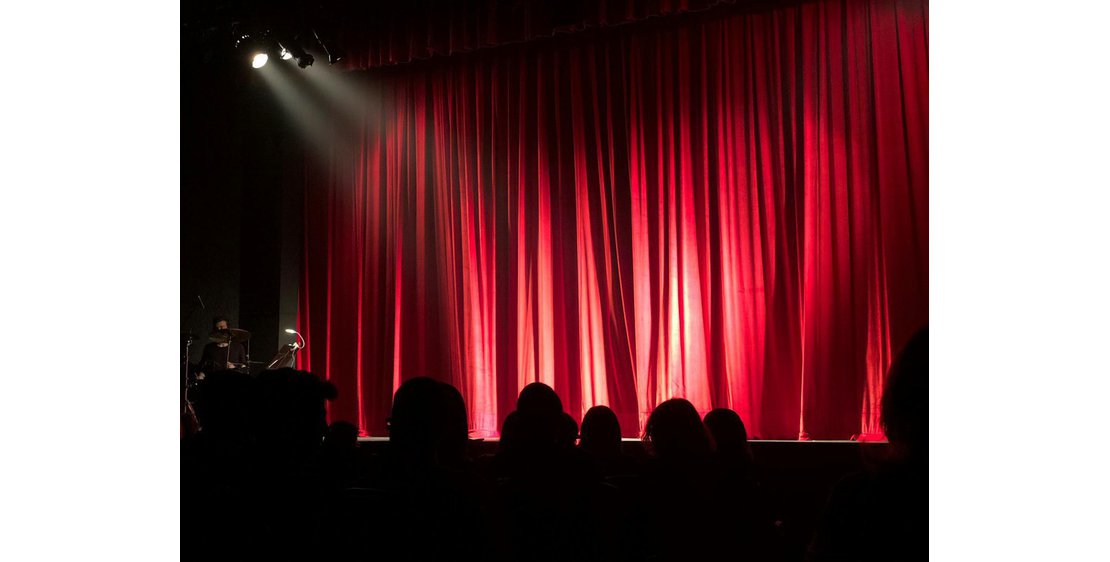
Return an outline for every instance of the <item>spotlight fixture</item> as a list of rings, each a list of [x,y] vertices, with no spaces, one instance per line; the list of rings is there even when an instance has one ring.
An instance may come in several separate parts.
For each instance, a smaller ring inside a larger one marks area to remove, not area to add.
[[[257,69],[266,65],[271,55],[278,55],[278,47],[274,41],[268,37],[269,32],[267,31],[257,33],[245,33],[237,37],[236,42],[236,48],[243,52],[253,68]]]
[[[314,61],[314,57],[302,49],[295,38],[290,39],[282,39],[279,43],[281,50],[281,58],[284,60],[296,59],[299,67],[303,69],[312,65]]]
[[[303,69],[315,63],[315,58],[302,47],[301,39],[309,40],[306,32],[298,34],[293,30],[275,30],[264,28],[257,28],[240,31],[237,26],[232,29],[236,48],[251,66],[256,69],[264,67],[271,58],[283,60],[296,60],[298,66]],[[320,43],[332,64],[342,57],[332,44],[325,46]],[[317,42],[321,41],[313,30],[313,37]]]

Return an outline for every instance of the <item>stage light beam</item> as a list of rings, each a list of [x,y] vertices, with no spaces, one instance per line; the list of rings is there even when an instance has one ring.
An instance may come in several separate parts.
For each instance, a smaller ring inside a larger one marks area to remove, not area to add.
[[[257,69],[263,67],[267,63],[268,59],[268,55],[264,53],[258,53],[253,56],[252,61],[252,67]]]

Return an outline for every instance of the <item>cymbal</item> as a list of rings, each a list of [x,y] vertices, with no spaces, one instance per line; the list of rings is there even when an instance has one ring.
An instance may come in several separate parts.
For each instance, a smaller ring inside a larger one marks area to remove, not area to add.
[[[249,340],[251,336],[248,331],[239,329],[230,329],[226,330],[217,330],[209,334],[209,340],[217,343],[244,342]]]

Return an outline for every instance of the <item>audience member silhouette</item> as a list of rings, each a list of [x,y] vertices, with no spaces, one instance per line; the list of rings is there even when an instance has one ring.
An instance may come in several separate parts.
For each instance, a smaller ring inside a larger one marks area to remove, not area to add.
[[[312,460],[322,443],[322,439],[328,428],[325,403],[336,398],[336,389],[330,382],[322,380],[313,374],[292,369],[268,370],[257,376],[259,395],[259,406],[255,431],[265,452],[269,453],[272,461],[297,464]]]
[[[198,435],[196,441],[205,442],[219,441],[223,443],[234,442],[239,445],[244,445],[253,439],[253,417],[256,412],[256,380],[248,375],[232,371],[215,372],[201,383],[194,393],[196,404],[195,411],[202,430]]]
[[[255,408],[255,380],[248,375],[235,372],[214,372],[193,393],[200,431],[182,442],[181,492],[182,496],[182,558],[186,560],[205,559],[222,552],[234,556],[248,556],[262,542],[264,530],[258,523],[253,503],[251,481],[259,465],[256,455],[252,418]]]
[[[716,459],[725,475],[721,494],[734,502],[730,517],[736,524],[736,536],[742,540],[746,550],[754,559],[763,560],[776,559],[781,538],[775,526],[769,500],[757,481],[757,477],[744,423],[735,411],[725,408],[717,408],[705,415],[704,422],[713,439],[716,451]]]
[[[581,428],[581,448],[600,458],[612,458],[620,453],[621,439],[619,422],[615,413],[608,407],[599,405],[589,409],[583,417]]]
[[[517,403],[517,411],[524,415],[549,416],[557,416],[563,412],[563,405],[557,393],[550,387],[543,383],[536,382],[526,385],[520,392]]]
[[[928,329],[924,328],[909,341],[889,370],[881,404],[881,422],[889,440],[888,457],[875,470],[848,476],[834,488],[807,554],[807,561],[814,562],[838,560],[868,561],[895,560],[904,561],[927,560],[928,551]]]
[[[427,377],[417,377],[407,381],[399,387],[395,394],[389,423],[390,445],[390,454],[393,459],[402,463],[403,475],[408,475],[411,470],[425,471],[443,467],[460,449],[464,451],[467,437],[465,421],[462,433],[452,432],[455,426],[452,422],[457,413],[452,410],[453,404],[449,404],[449,395],[444,384]]]
[[[499,439],[498,454],[503,456],[511,454],[521,446],[520,442],[522,438],[523,428],[521,421],[521,415],[516,410],[508,414],[503,421]]]
[[[526,476],[555,470],[563,459],[560,453],[565,449],[569,433],[560,399],[553,389],[542,383],[528,384],[519,395],[516,411],[509,415],[504,423],[506,429],[495,466],[500,476]]]
[[[723,469],[713,456],[712,440],[695,407],[687,400],[675,398],[658,405],[647,420],[644,437],[655,455],[644,469],[646,495],[652,499],[646,510],[651,518],[648,524],[652,531],[648,537],[654,542],[653,548],[663,560],[707,559],[728,556],[735,558],[751,549],[744,541],[746,533],[737,532],[744,523],[742,499],[730,492]]]
[[[622,453],[621,431],[618,419],[614,412],[606,406],[594,406],[587,411],[583,418],[581,429],[580,449],[586,453],[593,461],[602,475],[608,477],[627,476],[633,473],[635,468],[629,458]]]
[[[601,488],[602,494],[595,508],[607,515],[599,518],[601,545],[606,560],[640,560],[651,557],[640,536],[645,524],[640,519],[644,511],[639,508],[637,494],[641,491],[637,485],[635,464],[622,451],[621,432],[618,419],[614,412],[606,406],[594,406],[587,411],[583,418],[579,448],[592,464],[592,470],[605,478],[606,486]]]
[[[308,373],[287,369],[267,372],[257,377],[235,372],[213,372],[199,388],[197,409],[202,431],[182,445],[182,496],[188,500],[183,508],[182,558],[199,559],[222,556],[244,556],[307,555],[318,547],[318,521],[319,478],[316,463],[325,425],[324,401],[336,395],[334,387]]]
[[[674,398],[660,403],[649,416],[644,431],[644,442],[650,446],[657,458],[670,464],[697,463],[706,463],[712,455],[712,445],[709,434],[695,408],[689,401],[679,398]]]
[[[746,429],[739,415],[732,410],[725,408],[718,408],[709,412],[704,419],[704,423],[711,435],[715,444],[717,456],[722,465],[730,474],[748,481],[754,479],[752,454],[749,447]]]
[[[262,465],[254,480],[258,494],[256,498],[260,520],[267,529],[266,547],[261,552],[269,557],[311,557],[319,548],[326,515],[318,509],[326,492],[319,462],[323,439],[328,427],[326,419],[326,401],[336,398],[336,389],[331,383],[307,372],[290,369],[277,369],[257,374],[259,405],[255,423],[258,457]]]
[[[388,559],[415,560],[487,559],[493,556],[490,529],[492,525],[484,503],[490,494],[480,483],[466,456],[468,433],[467,412],[462,396],[453,386],[425,377],[407,380],[395,393],[389,422],[390,444],[385,472],[376,484],[383,492],[379,497],[388,503],[391,516],[377,521],[376,529],[389,541],[371,552]],[[374,544],[374,537],[368,537],[367,542]]]

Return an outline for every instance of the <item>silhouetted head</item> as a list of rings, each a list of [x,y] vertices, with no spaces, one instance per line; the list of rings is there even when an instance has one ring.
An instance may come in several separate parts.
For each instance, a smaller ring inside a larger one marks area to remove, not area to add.
[[[535,382],[527,385],[523,388],[518,398],[517,411],[526,416],[556,416],[563,412],[561,400],[552,388],[540,382]]]
[[[389,425],[391,447],[396,453],[413,461],[442,463],[457,460],[466,453],[467,425],[465,405],[459,392],[448,384],[439,382],[427,377],[418,377],[406,381],[395,393]]]
[[[606,406],[594,406],[588,410],[583,419],[581,427],[581,447],[588,452],[601,457],[611,457],[619,454],[621,445],[621,436],[618,418],[612,410]]]
[[[704,424],[712,437],[719,455],[727,461],[747,465],[751,460],[751,454],[746,429],[740,417],[735,411],[725,408],[717,408],[705,415]]]
[[[696,409],[689,401],[679,398],[674,398],[659,404],[647,419],[644,435],[644,441],[650,444],[659,458],[675,460],[701,459],[712,455],[712,447],[709,435]]]
[[[500,434],[499,445],[499,450],[503,451],[510,450],[520,443],[522,430],[520,414],[515,411],[508,414],[503,422]]]
[[[271,444],[295,447],[312,448],[319,446],[328,427],[326,419],[326,401],[335,399],[337,393],[335,386],[311,373],[292,369],[268,370],[257,376],[259,391],[259,414],[257,419],[260,438]]]
[[[207,435],[230,437],[235,436],[242,437],[252,434],[254,430],[253,424],[257,405],[257,381],[249,375],[232,371],[221,371],[210,374],[199,386],[196,393],[196,413],[198,421]]]
[[[881,405],[881,422],[888,439],[893,445],[912,455],[927,454],[928,438],[928,375],[929,355],[928,328],[926,327],[913,336],[895,360],[888,373]]]
[[[563,417],[561,401],[555,392],[545,384],[536,382],[528,385],[520,392],[516,410],[505,422],[506,429],[502,436],[502,449],[529,456],[542,456],[553,452],[566,442],[568,433],[566,421]]]
[[[718,408],[707,413],[703,422],[713,438],[718,450],[726,449],[747,448],[748,440],[746,429],[740,417],[735,411],[725,408]]]
[[[576,444],[578,437],[578,424],[570,414],[564,413],[560,415],[561,422],[559,443],[564,446],[572,447]]]
[[[329,426],[324,439],[325,446],[332,449],[352,449],[357,448],[358,428],[354,425],[348,422],[342,421],[336,421]]]
[[[440,383],[428,377],[417,377],[405,381],[395,393],[388,425],[391,449],[400,450],[431,452],[446,420],[442,407]]]

